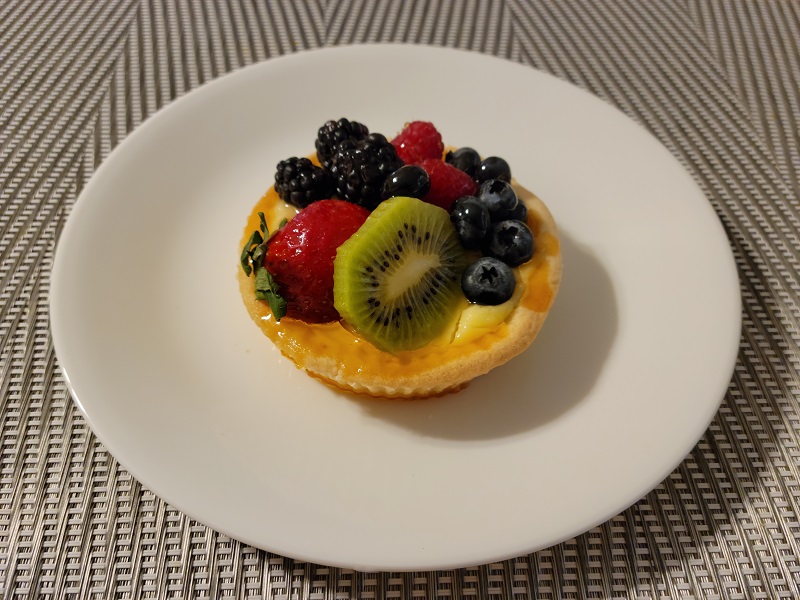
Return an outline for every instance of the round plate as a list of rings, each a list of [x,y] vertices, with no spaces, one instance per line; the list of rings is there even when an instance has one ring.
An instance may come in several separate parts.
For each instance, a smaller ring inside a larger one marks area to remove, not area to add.
[[[642,128],[594,96],[531,68],[467,52],[411,46],[380,45],[336,48],[291,55],[231,73],[176,100],[128,136],[101,165],[79,198],[61,236],[52,277],[51,314],[55,350],[71,391],[93,431],[125,468],[168,503],[206,524],[244,542],[302,560],[367,570],[426,570],[484,563],[527,553],[576,535],[622,511],[658,484],[684,458],[708,426],[726,390],[739,344],[740,300],[735,265],[722,227],[705,197],[672,156]],[[284,157],[311,154],[319,125],[344,115],[391,137],[409,120],[434,121],[447,143],[507,158],[517,179],[548,203],[561,229],[564,260],[563,286],[540,337],[526,353],[452,396],[416,402],[383,401],[339,394],[301,372],[279,354],[247,316],[235,281],[244,224],[250,209],[272,182],[274,165]]]

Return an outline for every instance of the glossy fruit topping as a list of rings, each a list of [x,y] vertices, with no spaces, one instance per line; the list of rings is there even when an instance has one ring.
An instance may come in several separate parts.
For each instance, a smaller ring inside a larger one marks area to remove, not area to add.
[[[515,220],[505,220],[491,226],[484,248],[484,254],[498,259],[513,267],[521,265],[532,258],[534,251],[534,239],[531,231],[525,223]]]
[[[479,153],[471,147],[463,147],[453,151],[449,151],[445,157],[445,161],[471,176],[474,177],[481,160]]]
[[[328,170],[331,166],[333,157],[340,146],[343,142],[358,142],[368,137],[369,131],[365,125],[355,121],[350,121],[346,118],[342,118],[337,121],[333,120],[329,120],[319,129],[315,143],[317,153],[317,157],[321,165]]]
[[[522,201],[518,201],[517,205],[511,212],[507,218],[521,221],[525,223],[527,222],[527,213],[528,213],[526,205]]]
[[[368,211],[354,204],[339,200],[321,200],[302,210],[269,240],[264,265],[278,287],[278,292],[286,302],[287,316],[311,323],[320,323],[339,320],[339,315],[334,307],[333,288],[333,264],[337,249],[344,242],[361,226],[369,215]]]
[[[497,222],[511,218],[518,209],[519,202],[516,194],[510,183],[497,179],[492,179],[482,183],[479,189],[478,196],[482,202],[487,207],[492,222]]]
[[[403,129],[392,141],[397,151],[398,156],[402,159],[405,164],[415,164],[427,159],[442,159],[444,148],[441,134],[432,123],[423,121],[413,121],[405,125]]]
[[[441,334],[454,317],[460,294],[460,277],[467,259],[446,212],[440,208],[413,198],[396,196],[380,204],[356,233],[339,248],[334,265],[334,292],[335,306],[344,320],[363,337],[381,350],[395,352],[420,348]]]
[[[415,165],[404,165],[392,173],[384,182],[382,189],[382,198],[385,199],[396,196],[405,196],[417,198],[422,198],[430,191],[430,179],[427,173],[422,167]]]
[[[489,257],[481,257],[464,270],[461,281],[462,290],[469,301],[477,304],[488,305],[496,305],[504,303],[512,297],[516,286],[516,282],[513,271],[507,264],[495,258]]]
[[[449,212],[453,204],[459,197],[476,194],[477,186],[473,180],[464,172],[441,160],[433,159],[426,159],[419,164],[429,175],[431,183],[430,191],[423,197],[424,201],[442,208]]]
[[[264,218],[242,252],[242,265],[247,275],[256,270],[256,298],[268,301],[277,321],[283,314],[315,324],[344,318],[348,326],[381,349],[394,352],[421,347],[437,336],[452,319],[458,299],[465,295],[471,302],[484,305],[504,303],[513,293],[516,279],[512,269],[533,258],[534,238],[526,223],[528,210],[512,188],[510,167],[504,159],[493,155],[483,159],[473,147],[462,147],[444,154],[442,135],[430,121],[410,121],[390,143],[382,133],[370,133],[366,125],[343,118],[326,122],[318,131],[315,145],[321,168],[306,158],[292,158],[279,162],[274,187],[283,200],[303,210],[268,241]],[[479,253],[483,256],[465,270],[465,264]]]
[[[275,175],[275,188],[282,200],[299,208],[303,208],[316,201],[330,198],[334,191],[333,179],[328,171],[315,165],[307,158],[292,157],[278,163]]]
[[[488,210],[484,203],[478,198],[473,196],[464,196],[455,201],[450,212],[450,218],[464,248],[476,250],[482,247],[491,223]]]
[[[502,158],[494,156],[490,156],[482,160],[478,166],[474,175],[475,180],[479,183],[492,179],[499,179],[507,182],[511,182],[511,172],[508,163]]]
[[[345,142],[340,145],[333,158],[331,170],[336,183],[337,195],[341,198],[362,206],[370,210],[374,209],[382,199],[381,194],[384,181],[392,173],[402,166],[403,162],[397,155],[395,148],[382,134],[372,133],[360,142]]]

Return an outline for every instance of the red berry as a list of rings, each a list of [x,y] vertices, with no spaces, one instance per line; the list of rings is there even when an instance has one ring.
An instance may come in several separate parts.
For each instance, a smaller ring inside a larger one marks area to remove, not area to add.
[[[457,168],[441,160],[425,159],[418,164],[428,173],[431,184],[430,191],[422,199],[427,202],[441,207],[449,212],[452,205],[457,199],[463,196],[474,196],[477,191],[477,185],[471,177]]]
[[[339,320],[340,316],[333,305],[333,263],[337,248],[361,226],[369,214],[368,210],[349,202],[338,200],[321,200],[311,204],[300,212],[269,241],[264,264],[278,285],[280,295],[287,301],[287,316],[311,323],[321,323]]]
[[[421,121],[414,121],[406,124],[404,128],[392,141],[397,151],[398,156],[402,159],[405,164],[415,164],[427,159],[442,159],[444,147],[441,135],[432,123]]]

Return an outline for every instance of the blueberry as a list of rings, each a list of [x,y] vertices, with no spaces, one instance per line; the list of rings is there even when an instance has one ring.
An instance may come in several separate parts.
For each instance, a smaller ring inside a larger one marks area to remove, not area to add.
[[[511,267],[499,260],[491,257],[482,257],[470,265],[464,270],[461,282],[462,290],[469,301],[477,304],[488,305],[498,305],[510,299],[514,292],[516,281]]]
[[[490,225],[490,219],[488,209],[479,199],[473,196],[464,196],[455,201],[451,209],[450,218],[459,236],[462,246],[467,249],[479,249],[483,243]]]
[[[513,211],[509,214],[508,218],[520,221],[526,224],[527,220],[527,208],[523,201],[518,201],[517,205]]]
[[[512,218],[519,204],[516,194],[510,184],[498,179],[492,179],[485,182],[480,186],[478,194],[480,199],[487,207],[492,222],[497,222]]]
[[[492,225],[483,250],[485,255],[496,258],[513,267],[523,264],[532,258],[534,251],[534,239],[532,233],[525,223],[515,220],[506,220]]]
[[[416,198],[421,198],[427,194],[430,189],[430,179],[426,171],[420,167],[415,165],[404,165],[390,174],[384,182],[382,188],[382,198],[385,199],[396,196],[404,196]]]
[[[511,182],[511,172],[508,163],[502,158],[494,156],[490,156],[481,161],[473,177],[478,184],[491,179],[499,179],[507,182]]]
[[[462,171],[473,177],[481,161],[480,156],[477,151],[469,147],[463,147],[453,151],[446,152],[445,161]]]

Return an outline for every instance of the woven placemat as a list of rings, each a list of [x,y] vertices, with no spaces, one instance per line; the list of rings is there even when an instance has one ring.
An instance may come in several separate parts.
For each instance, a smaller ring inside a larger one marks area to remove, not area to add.
[[[507,598],[800,598],[800,448],[799,390],[800,188],[800,2],[735,0],[608,1],[391,0],[317,1],[267,0],[140,0],[91,1],[5,0],[0,13],[0,598]],[[59,232],[85,182],[115,145],[156,110],[202,83],[242,66],[301,49],[368,42],[395,42],[458,47],[503,57],[549,72],[600,96],[646,127],[678,158],[705,193],[725,227],[738,265],[743,302],[743,333],[736,369],[720,412],[691,454],[664,482],[633,507],[585,534],[551,548],[499,563],[443,572],[369,574],[299,562],[252,548],[202,526],[164,503],[122,469],[94,437],[71,400],[57,368],[50,339],[47,300],[52,259]]]

